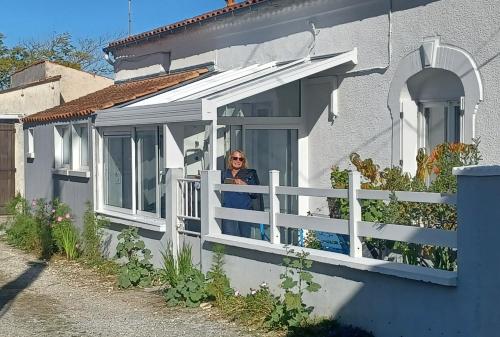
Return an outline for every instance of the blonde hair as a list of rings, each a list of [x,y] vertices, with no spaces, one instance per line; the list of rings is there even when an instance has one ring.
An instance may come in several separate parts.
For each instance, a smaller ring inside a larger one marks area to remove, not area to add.
[[[232,158],[234,154],[239,153],[240,155],[243,159],[241,168],[243,169],[247,169],[247,159],[245,153],[241,150],[234,150],[230,152],[227,158],[227,168],[232,169],[233,169],[232,162]]]

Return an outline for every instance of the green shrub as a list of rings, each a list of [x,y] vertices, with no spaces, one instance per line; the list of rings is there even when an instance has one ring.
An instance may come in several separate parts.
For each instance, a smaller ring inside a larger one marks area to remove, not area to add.
[[[207,291],[210,298],[215,301],[216,305],[223,309],[224,309],[226,303],[227,298],[234,294],[234,290],[231,288],[229,279],[225,273],[223,268],[224,264],[224,246],[220,245],[215,245],[212,266],[210,270],[207,274]]]
[[[97,263],[103,259],[102,255],[101,246],[103,234],[103,229],[109,225],[109,221],[108,220],[97,215],[93,210],[91,203],[87,201],[87,206],[84,215],[84,224],[82,234],[82,255],[87,261],[91,263]]]
[[[168,283],[169,288],[165,288],[164,295],[166,301],[169,306],[179,306],[198,307],[203,300],[208,298],[206,281],[205,277],[201,271],[192,264],[192,249],[190,245],[184,244],[176,255],[173,251],[170,243],[166,250],[162,255],[163,259],[163,268],[160,272],[161,277],[164,282]]]
[[[362,160],[358,154],[354,153],[350,156],[351,161],[362,176],[362,189],[375,189],[380,190],[449,193],[456,193],[457,187],[457,179],[452,173],[453,167],[475,165],[482,159],[479,150],[479,140],[475,140],[472,144],[440,144],[428,156],[422,148],[418,152],[417,158],[418,167],[414,177],[402,171],[400,167],[387,168],[383,170],[370,159]],[[378,200],[362,200],[362,220],[378,223],[387,223],[450,230],[457,230],[457,218],[456,207],[452,205],[405,202],[398,201],[393,193],[389,203]],[[381,239],[365,238],[364,242],[374,258],[385,259],[390,252],[396,252],[400,254],[404,263],[416,265],[421,265],[448,270],[456,270],[456,263],[457,253],[455,249],[402,242],[395,242]],[[329,198],[330,217],[345,219],[349,218],[349,206],[346,198]],[[348,171],[333,167],[331,173],[331,182],[332,188],[348,188]]]
[[[154,273],[153,267],[150,261],[152,257],[150,249],[145,248],[145,243],[139,237],[137,228],[129,228],[123,230],[118,236],[119,241],[116,248],[116,258],[125,258],[127,262],[121,266],[118,278],[118,283],[121,288],[128,288],[134,286],[145,287],[151,284]]]
[[[52,234],[49,212],[50,204],[47,204],[43,199],[35,200],[30,204],[19,194],[8,203],[8,210],[11,215],[10,219],[6,225],[7,228],[6,233],[7,241],[11,244],[22,249],[36,254],[45,259],[50,258],[54,250]]]
[[[271,328],[292,328],[299,327],[306,324],[313,309],[313,307],[306,306],[303,301],[303,296],[305,292],[317,292],[321,287],[319,284],[314,282],[312,274],[306,271],[312,267],[312,261],[307,258],[309,254],[303,251],[297,253],[292,249],[287,249],[287,257],[283,258],[283,264],[285,270],[280,276],[281,282],[280,287],[284,290],[284,294],[283,298],[278,297],[271,312],[266,320],[266,325]],[[293,254],[295,257],[289,257]]]
[[[64,253],[68,260],[72,260],[76,258],[78,254],[79,235],[77,230],[73,223],[69,207],[65,204],[55,200],[52,205],[52,235],[59,252]],[[45,216],[44,218],[45,210],[40,210],[40,218],[39,222],[45,221]]]

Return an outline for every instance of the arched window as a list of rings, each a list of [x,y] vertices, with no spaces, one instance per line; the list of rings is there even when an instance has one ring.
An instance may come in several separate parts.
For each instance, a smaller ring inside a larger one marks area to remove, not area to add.
[[[388,106],[390,110],[393,122],[392,133],[392,163],[403,167],[404,171],[414,174],[416,169],[416,155],[419,148],[426,148],[429,152],[437,145],[444,142],[459,142],[470,143],[475,136],[474,125],[477,106],[483,98],[483,87],[477,66],[469,54],[462,50],[451,46],[441,45],[439,39],[433,39],[424,42],[421,47],[403,58],[399,64],[391,84],[388,100]]]

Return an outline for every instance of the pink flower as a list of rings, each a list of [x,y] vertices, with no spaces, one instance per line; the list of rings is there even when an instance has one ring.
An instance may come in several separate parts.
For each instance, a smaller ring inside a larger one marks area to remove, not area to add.
[[[70,217],[71,217],[69,213],[68,212],[65,216],[66,219],[70,219]]]
[[[57,222],[60,222],[64,219],[60,216],[57,217]]]
[[[34,199],[32,202],[32,206],[35,207],[37,205],[37,201]]]
[[[236,297],[240,296],[240,292],[236,290],[234,294]]]

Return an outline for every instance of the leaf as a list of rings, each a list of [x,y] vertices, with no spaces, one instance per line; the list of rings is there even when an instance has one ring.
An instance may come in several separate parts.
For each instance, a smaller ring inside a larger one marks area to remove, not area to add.
[[[299,273],[301,280],[308,282],[311,282],[313,278],[312,274],[308,272],[301,272]]]
[[[286,307],[287,310],[297,310],[301,309],[302,305],[302,301],[300,295],[289,292],[285,293],[284,300]]]
[[[125,288],[127,288],[131,286],[132,284],[129,279],[128,275],[123,273],[121,273],[118,279],[118,283],[120,287]]]
[[[297,285],[297,281],[295,281],[290,277],[286,277],[284,281],[281,283],[281,287],[286,290],[287,290],[291,289]]]
[[[310,292],[315,292],[319,291],[320,288],[321,290],[321,285],[317,284],[319,283],[311,282],[310,284],[309,282],[306,288],[307,291]]]
[[[129,277],[131,282],[134,283],[135,283],[140,279],[141,275],[139,270],[133,269],[129,271]]]

